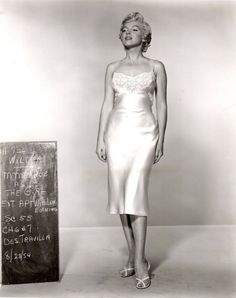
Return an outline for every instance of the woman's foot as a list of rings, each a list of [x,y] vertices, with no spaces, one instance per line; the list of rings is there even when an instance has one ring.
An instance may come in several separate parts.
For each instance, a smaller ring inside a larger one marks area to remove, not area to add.
[[[146,276],[146,277],[142,279],[136,278],[137,283],[136,284],[136,288],[139,289],[144,289],[148,288],[151,284],[151,280],[150,276]]]
[[[135,268],[133,267],[125,267],[121,270],[120,271],[120,276],[124,278],[127,277],[131,276],[135,274]]]
[[[126,264],[123,269],[120,270],[120,276],[123,277],[128,277],[134,275],[135,273],[134,259],[133,257],[129,257],[129,258]]]
[[[144,261],[136,262],[135,271],[136,269],[136,282],[137,280],[136,287],[139,289],[144,289],[150,286],[151,282],[151,278],[149,274],[150,267],[150,263],[146,260]]]

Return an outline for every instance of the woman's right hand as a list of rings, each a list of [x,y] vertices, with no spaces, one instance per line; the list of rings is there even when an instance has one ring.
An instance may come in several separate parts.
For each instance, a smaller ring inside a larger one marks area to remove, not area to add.
[[[105,162],[107,161],[107,157],[105,145],[104,141],[98,141],[96,149],[96,153],[98,157],[101,161]]]

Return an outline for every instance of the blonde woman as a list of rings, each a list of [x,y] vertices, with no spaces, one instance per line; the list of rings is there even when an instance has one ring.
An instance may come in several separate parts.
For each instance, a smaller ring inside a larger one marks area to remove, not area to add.
[[[147,51],[151,41],[151,28],[140,13],[135,12],[127,15],[122,22],[119,37],[123,45],[126,54],[123,59],[111,63],[106,67],[105,82],[105,94],[100,116],[96,153],[101,161],[107,162],[108,170],[108,200],[107,211],[111,214],[119,214],[127,243],[129,253],[127,263],[120,272],[120,277],[126,277],[136,274],[136,287],[143,290],[151,285],[150,264],[145,255],[145,248],[147,225],[147,218],[149,210],[148,201],[148,186],[152,165],[158,162],[162,156],[167,117],[167,108],[166,93],[167,81],[165,68],[163,62],[145,57],[143,53]]]

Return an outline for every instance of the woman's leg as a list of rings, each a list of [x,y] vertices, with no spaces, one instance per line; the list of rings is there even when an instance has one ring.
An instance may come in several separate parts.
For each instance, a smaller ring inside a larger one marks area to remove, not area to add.
[[[129,256],[126,266],[127,267],[134,267],[135,248],[134,236],[131,223],[130,215],[128,214],[120,214],[120,216],[122,224],[123,229],[128,246]]]
[[[131,215],[131,220],[132,230],[134,235],[135,247],[135,264],[136,276],[141,279],[147,276],[148,272],[147,267],[147,261],[145,255],[145,244],[146,240],[147,222],[147,216],[141,216]]]

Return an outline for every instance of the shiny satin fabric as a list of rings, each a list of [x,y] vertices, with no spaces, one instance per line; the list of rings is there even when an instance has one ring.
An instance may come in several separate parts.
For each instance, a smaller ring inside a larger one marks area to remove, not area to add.
[[[152,112],[152,108],[155,86],[155,75],[153,71],[150,72],[144,72],[135,76],[130,76],[117,72],[113,73],[112,83],[115,94],[114,101],[114,106],[108,117],[104,134],[104,139],[107,155],[108,177],[108,198],[107,211],[112,214],[131,214],[143,216],[147,216],[149,211],[148,198],[148,187],[151,170],[153,164],[156,144],[158,139],[158,130],[156,121]]]

